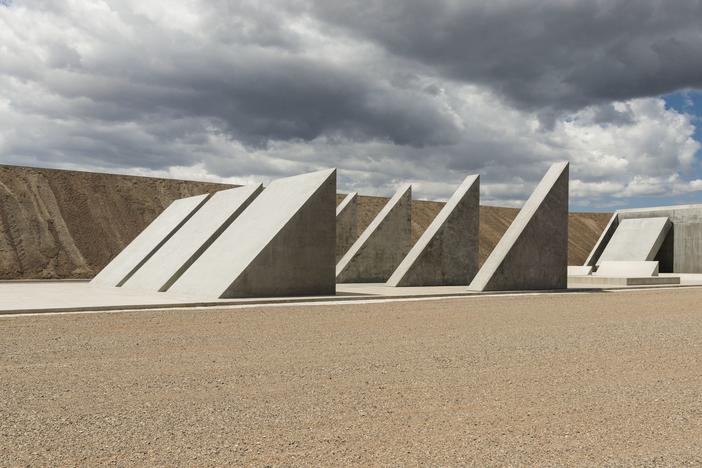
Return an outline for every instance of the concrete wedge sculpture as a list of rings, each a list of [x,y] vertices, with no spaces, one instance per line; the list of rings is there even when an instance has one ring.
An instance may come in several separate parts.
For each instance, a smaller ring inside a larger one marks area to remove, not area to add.
[[[168,289],[248,206],[263,190],[262,184],[258,184],[219,191],[213,194],[201,208],[157,251],[127,280],[120,287],[156,291],[164,291]]]
[[[471,175],[465,179],[403,260],[387,282],[388,286],[435,286],[466,285],[472,280],[478,270],[479,264],[478,250],[479,246],[479,175]]]
[[[411,185],[407,184],[401,187],[387,203],[336,265],[336,278],[338,283],[386,282],[411,248]]]
[[[335,168],[312,173],[274,180],[167,290],[171,292],[214,298],[266,297],[321,295],[334,295],[336,176]]]
[[[130,243],[91,280],[91,284],[103,286],[117,286],[127,280],[135,272],[163,245],[175,234],[206,201],[208,194],[196,196],[175,200]]]
[[[567,285],[569,165],[566,161],[552,165],[489,256],[469,286],[470,290],[478,291],[566,289]]]

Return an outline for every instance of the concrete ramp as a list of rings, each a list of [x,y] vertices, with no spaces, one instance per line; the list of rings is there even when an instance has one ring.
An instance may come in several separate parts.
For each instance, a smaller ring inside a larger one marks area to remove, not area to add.
[[[465,179],[403,260],[387,282],[388,286],[400,287],[405,286],[449,286],[469,284],[477,272],[479,264],[479,175],[471,175]]]
[[[476,291],[565,289],[567,285],[568,213],[569,179],[569,164],[565,161],[551,166],[546,174],[518,214],[471,283],[468,289]]]
[[[201,297],[222,298],[334,295],[336,170],[329,169],[316,172],[277,180],[271,183],[248,207],[172,285],[167,292],[197,295]]]
[[[124,282],[158,250],[205,202],[209,195],[205,194],[174,201],[106,266],[90,282],[95,285],[108,286],[116,286]]]
[[[254,185],[218,191],[157,251],[128,279],[121,286],[128,288],[155,291],[166,291],[183,273],[245,209],[263,189],[262,184]]]
[[[357,232],[357,206],[358,194],[354,192],[348,194],[341,203],[337,206],[336,213],[336,261],[338,262],[348,250],[355,240]]]
[[[668,217],[655,217],[651,218],[624,219],[620,222],[596,263],[599,267],[603,262],[622,261],[631,261],[635,262],[650,261],[655,258],[671,227],[671,223]]]
[[[387,281],[411,248],[411,185],[407,184],[399,189],[336,265],[336,279],[338,283],[374,283]]]

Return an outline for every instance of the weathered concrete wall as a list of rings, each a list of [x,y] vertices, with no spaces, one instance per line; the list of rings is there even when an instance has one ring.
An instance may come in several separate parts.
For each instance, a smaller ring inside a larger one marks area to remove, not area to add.
[[[388,286],[419,286],[468,285],[477,272],[479,265],[479,175],[467,176],[430,225],[403,260],[387,282]]]
[[[348,194],[341,203],[337,206],[336,213],[336,262],[338,262],[349,249],[357,237],[358,215],[358,194],[355,192]]]
[[[104,268],[91,280],[91,284],[107,286],[119,286],[125,281],[141,266],[163,245],[167,242],[170,238],[205,202],[209,195],[202,194],[197,196],[180,199],[173,202]]]
[[[127,288],[154,291],[165,291],[214,241],[243,211],[263,189],[262,184],[258,184],[215,192],[200,209],[160,248],[120,286]]]
[[[249,206],[172,285],[167,291],[207,298],[260,297],[321,295],[335,295],[335,242],[336,170],[330,169],[277,180],[271,183]]]
[[[680,206],[657,207],[622,210],[617,211],[613,216],[614,221],[608,230],[614,232],[620,220],[657,217],[668,217],[673,225],[664,240],[655,259],[660,263],[659,267],[661,272],[692,273],[702,273],[702,205],[678,205]],[[597,260],[609,240],[605,232],[593,249],[587,264],[594,264]]]
[[[552,165],[471,283],[469,289],[478,291],[495,290],[530,290],[565,289],[567,285],[569,167],[567,162]]]
[[[410,250],[411,246],[411,185],[405,185],[396,192],[366,229],[350,248],[338,263],[336,267],[336,280],[340,283],[386,282],[390,276]]]
[[[603,262],[618,261],[632,261],[637,262],[653,260],[657,255],[663,242],[671,227],[671,223],[668,217],[656,217],[652,218],[624,219],[620,221],[613,235],[595,264],[599,265]]]

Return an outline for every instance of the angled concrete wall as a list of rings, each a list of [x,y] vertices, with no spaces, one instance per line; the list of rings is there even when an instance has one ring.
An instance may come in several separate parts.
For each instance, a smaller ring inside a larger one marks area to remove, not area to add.
[[[337,206],[336,213],[336,261],[338,262],[353,244],[357,234],[357,221],[358,199],[357,193],[353,192],[348,194],[341,203]]]
[[[403,260],[387,282],[388,286],[421,286],[464,285],[469,284],[477,272],[479,264],[479,175],[471,175],[465,179]]]
[[[702,204],[696,205],[684,205],[618,210],[613,217],[615,220],[614,225],[610,228],[612,235],[619,222],[626,219],[636,219],[658,217],[668,217],[672,224],[655,260],[660,261],[660,272],[691,273],[702,273]],[[610,239],[603,236],[593,249],[587,264],[594,265],[601,255]]]
[[[116,286],[126,280],[158,250],[204,203],[209,195],[205,194],[174,201],[106,266],[92,279],[91,284],[107,286]]]
[[[219,191],[213,194],[210,198],[185,224],[128,279],[121,286],[127,288],[156,291],[166,291],[182,274],[244,210],[256,197],[263,189],[262,184],[254,185]]]
[[[248,207],[173,284],[167,291],[209,298],[298,296],[335,294],[334,268],[335,252],[336,170],[330,169],[277,180],[271,183]]]
[[[614,233],[596,263],[599,267],[602,262],[619,261],[630,261],[637,262],[654,260],[670,229],[671,225],[668,217],[657,217],[653,218],[625,219],[620,221]]]
[[[477,291],[514,290],[536,290],[563,289],[567,287],[568,212],[569,166],[566,161],[551,166],[546,174],[518,214],[471,283],[469,289]]]
[[[336,279],[338,283],[379,282],[386,282],[411,248],[411,185],[407,184],[400,188],[350,248],[337,264],[336,269]]]

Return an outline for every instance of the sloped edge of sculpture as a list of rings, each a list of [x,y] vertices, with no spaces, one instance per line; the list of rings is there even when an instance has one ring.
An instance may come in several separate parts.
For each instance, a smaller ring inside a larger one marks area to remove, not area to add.
[[[410,184],[404,184],[391,198],[336,265],[336,277],[338,283],[351,282],[385,282],[409,251],[411,247],[411,199],[412,189]]]
[[[211,195],[206,194],[179,199],[174,201],[158,216],[110,262],[91,280],[91,284],[107,286],[117,286],[127,280],[203,206]]]
[[[335,293],[334,271],[335,239],[336,169],[330,169],[276,180],[269,185],[167,291],[221,298],[326,295]]]
[[[394,272],[387,282],[387,286],[447,286],[468,284],[478,271],[479,225],[479,208],[480,180],[479,175],[469,175],[460,185]]]
[[[469,289],[474,291],[499,290],[534,290],[565,289],[567,285],[568,213],[568,188],[569,166],[568,162],[560,162],[551,166],[470,284]]]

